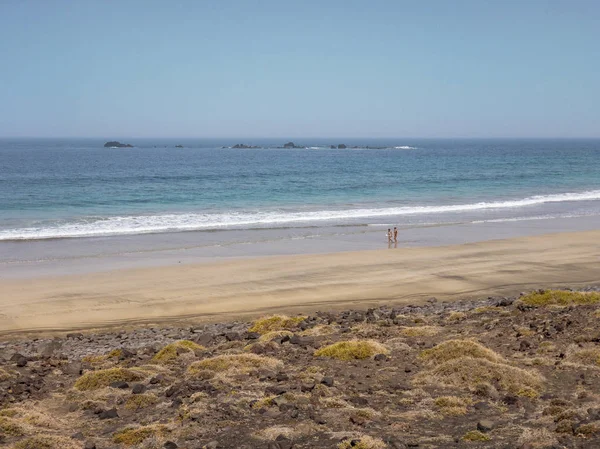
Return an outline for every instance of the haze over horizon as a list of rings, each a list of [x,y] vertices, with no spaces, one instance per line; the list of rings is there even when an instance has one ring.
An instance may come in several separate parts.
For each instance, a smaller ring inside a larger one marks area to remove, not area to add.
[[[223,1],[216,4],[190,1],[168,2],[131,0],[115,3],[58,0],[0,3],[0,105],[0,137],[192,138],[256,139],[301,136],[342,136],[346,138],[470,138],[503,137],[600,138],[600,89],[596,80],[600,67],[600,3],[591,0],[565,1],[556,0],[488,2],[469,0],[454,2],[428,2],[380,1],[372,4],[356,1],[304,2],[300,3]]]

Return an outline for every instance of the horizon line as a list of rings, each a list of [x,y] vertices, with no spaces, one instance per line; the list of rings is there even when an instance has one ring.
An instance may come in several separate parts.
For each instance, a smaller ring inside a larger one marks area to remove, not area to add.
[[[368,137],[360,136],[356,137],[342,136],[305,136],[278,137],[262,136],[255,137],[243,136],[226,137],[220,136],[113,136],[109,137],[103,136],[0,136],[0,139],[215,139],[224,140],[228,139],[232,140],[239,139],[280,139],[284,140],[303,139],[412,139],[423,140],[428,139],[432,140],[469,139],[543,139],[547,140],[554,139],[600,139],[600,136],[444,136],[434,137],[396,136]]]

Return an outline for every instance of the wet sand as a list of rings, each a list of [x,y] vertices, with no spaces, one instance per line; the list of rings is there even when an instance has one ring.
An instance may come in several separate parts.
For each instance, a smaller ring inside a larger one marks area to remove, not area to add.
[[[433,296],[442,301],[486,295],[508,295],[534,288],[567,285],[576,286],[600,282],[600,230],[498,240],[439,247],[406,248],[310,255],[286,255],[237,259],[210,263],[183,264],[79,274],[0,280],[0,334],[91,329],[112,326],[127,326],[142,323],[221,321],[274,312],[292,313],[353,307],[362,308],[370,305],[419,302]]]

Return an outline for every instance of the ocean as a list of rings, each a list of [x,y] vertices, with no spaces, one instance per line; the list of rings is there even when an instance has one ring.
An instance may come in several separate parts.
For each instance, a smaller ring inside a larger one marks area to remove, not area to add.
[[[104,148],[102,139],[4,139],[0,139],[0,264],[78,256],[84,240],[89,247],[84,256],[119,252],[114,243],[128,253],[146,253],[158,250],[249,244],[258,242],[352,237],[344,249],[363,249],[362,240],[380,244],[388,227],[397,226],[408,239],[420,229],[498,223],[539,222],[581,218],[596,224],[600,215],[600,139],[319,139],[122,139],[135,148]],[[302,148],[277,148],[290,140]],[[261,148],[230,148],[239,143]],[[330,148],[345,143],[346,149]]]

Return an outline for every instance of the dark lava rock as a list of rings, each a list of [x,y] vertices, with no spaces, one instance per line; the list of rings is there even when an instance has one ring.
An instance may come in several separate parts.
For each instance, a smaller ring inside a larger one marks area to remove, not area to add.
[[[25,367],[27,364],[28,363],[27,358],[23,357],[25,356],[20,356],[16,361],[16,366],[19,367]]]
[[[77,376],[81,375],[82,371],[82,363],[80,362],[72,362],[65,366],[62,366],[61,369],[65,374],[69,375],[73,375]]]
[[[155,385],[160,383],[164,380],[164,376],[165,375],[159,374],[150,379],[149,383],[153,385]]]
[[[108,419],[118,418],[119,416],[116,409],[117,408],[114,408],[104,411],[99,414],[99,419],[103,420]]]
[[[530,342],[526,340],[522,340],[520,343],[519,350],[520,351],[522,352],[527,350],[532,347]]]
[[[383,354],[378,354],[374,356],[374,360],[377,361],[386,361],[388,359],[387,355]]]
[[[247,332],[245,335],[245,339],[248,340],[255,340],[260,338],[261,334],[260,334],[256,332]]]
[[[496,306],[499,307],[507,307],[513,304],[515,300],[514,298],[503,298],[496,302]]]
[[[67,339],[76,339],[80,340],[83,338],[83,334],[81,333],[68,333],[66,336]]]
[[[352,397],[347,400],[356,406],[364,406],[368,405],[368,401],[366,398],[355,396],[357,397]]]
[[[242,339],[242,336],[237,332],[229,332],[225,334],[225,339],[226,337],[227,341],[238,341]]]
[[[138,384],[140,383],[133,385],[132,392],[134,394],[141,394],[145,392],[146,391],[146,387],[142,384]]]
[[[179,446],[175,443],[171,441],[168,441],[162,446],[166,449],[177,449],[178,447]]]
[[[280,382],[289,380],[289,376],[285,373],[278,373],[276,377],[277,382]]]
[[[303,383],[301,386],[301,391],[304,392],[308,392],[312,391],[315,387],[315,384],[313,383]]]
[[[494,424],[492,421],[483,419],[485,420],[480,420],[477,424],[477,430],[478,430],[485,433],[490,431],[494,428]]]
[[[321,383],[327,386],[328,387],[333,387],[334,385],[334,378],[330,376],[327,376],[322,379]]]
[[[129,388],[129,384],[126,382],[122,381],[118,381],[116,382],[112,382],[109,386],[113,388],[121,389],[125,389]]]

